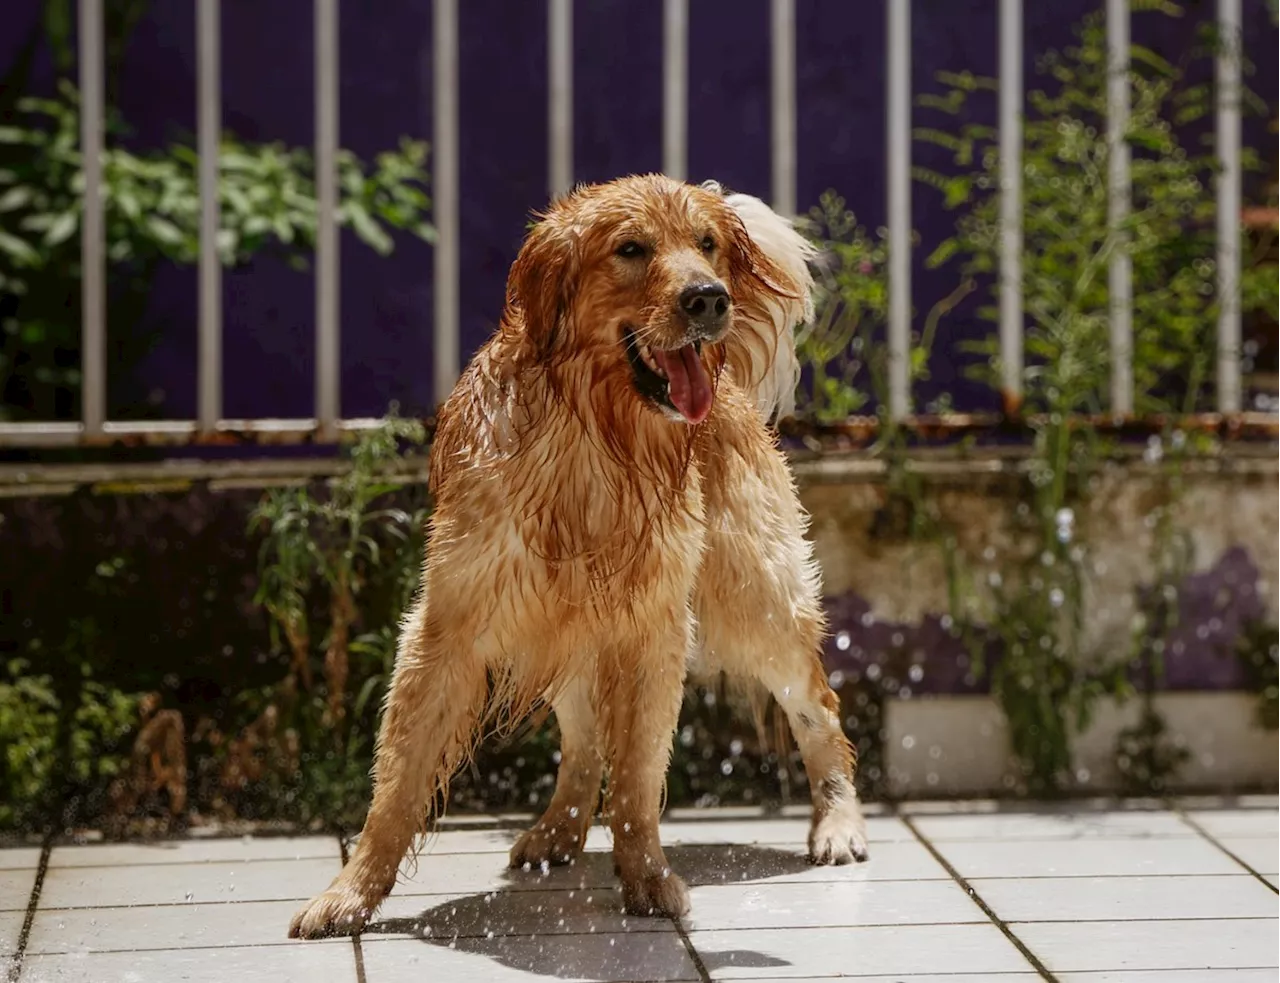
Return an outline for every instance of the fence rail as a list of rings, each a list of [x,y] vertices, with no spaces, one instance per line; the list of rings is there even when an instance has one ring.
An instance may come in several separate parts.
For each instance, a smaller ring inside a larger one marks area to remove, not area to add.
[[[104,106],[103,0],[79,0],[80,135],[85,179],[82,232],[82,421],[0,423],[0,445],[35,447],[117,443],[138,444],[335,441],[374,422],[341,418],[337,159],[339,0],[314,0],[317,229],[315,414],[311,419],[225,420],[221,416],[223,383],[218,151],[221,136],[219,0],[198,0],[198,140],[201,211],[197,420],[188,421],[111,422],[107,414],[104,207],[102,163]],[[1219,304],[1217,377],[1218,411],[1236,422],[1222,427],[1225,433],[1275,432],[1275,415],[1241,412],[1240,246],[1240,0],[1217,0],[1221,50],[1217,56],[1217,259]],[[434,253],[433,390],[438,401],[448,394],[460,371],[459,289],[458,0],[434,0],[433,36],[434,58],[433,208],[438,237]],[[887,155],[889,247],[889,412],[894,419],[923,430],[933,426],[912,414],[909,369],[910,328],[911,0],[887,0]],[[999,337],[1005,412],[1014,416],[1021,402],[1023,356],[1021,166],[1001,168],[1000,204]],[[786,215],[796,210],[796,101],[795,0],[771,0],[771,152],[773,204]],[[573,0],[547,0],[549,191],[554,198],[573,184]],[[1129,211],[1128,150],[1123,136],[1128,117],[1129,0],[1107,0],[1110,222],[1119,227]],[[674,176],[684,178],[687,165],[688,0],[663,0],[663,165]],[[1018,161],[1021,148],[1023,0],[1001,0],[999,7],[999,127],[1002,161]],[[1119,422],[1133,414],[1131,268],[1122,248],[1110,258],[1111,416]],[[958,417],[937,426],[965,430],[974,417]]]

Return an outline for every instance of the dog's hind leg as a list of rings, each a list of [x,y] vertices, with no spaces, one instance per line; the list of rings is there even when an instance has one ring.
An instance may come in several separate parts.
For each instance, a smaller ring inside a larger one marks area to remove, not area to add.
[[[453,773],[460,767],[473,746],[487,694],[486,670],[481,657],[471,646],[455,645],[461,634],[447,631],[429,612],[424,589],[402,629],[394,672],[376,750],[373,801],[354,854],[330,887],[303,907],[293,918],[289,936],[311,938],[358,932],[394,885],[398,868],[414,837],[424,826],[433,797],[443,794]]]
[[[592,704],[591,677],[595,667],[588,667],[588,671],[570,680],[552,702],[561,737],[561,759],[554,793],[548,808],[536,823],[519,838],[509,855],[512,868],[528,866],[537,867],[569,863],[582,852],[599,798],[604,765],[596,712]]]

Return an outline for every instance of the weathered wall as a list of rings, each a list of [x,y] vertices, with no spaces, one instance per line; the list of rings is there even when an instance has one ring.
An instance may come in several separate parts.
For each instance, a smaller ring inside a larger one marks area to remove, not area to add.
[[[1184,645],[1170,653],[1169,675],[1182,687],[1227,688],[1236,678],[1220,664],[1240,622],[1264,617],[1273,623],[1277,617],[1277,539],[1280,534],[1277,463],[1274,457],[1232,454],[1188,468],[1183,489],[1173,501],[1174,528],[1189,535],[1192,551],[1191,573],[1181,591],[1185,622],[1174,637]],[[943,550],[936,541],[914,541],[902,530],[882,471],[862,461],[826,461],[795,465],[829,597],[852,596],[857,616],[850,625],[833,603],[833,631],[869,629],[865,615],[908,631],[926,626],[950,612]],[[1130,646],[1137,593],[1153,577],[1154,511],[1168,500],[1168,474],[1144,463],[1111,464],[1099,473],[1091,497],[1077,509],[1073,535],[1087,552],[1085,651],[1114,654]],[[923,477],[923,498],[937,507],[944,526],[953,531],[977,592],[980,611],[990,600],[985,585],[991,575],[1008,575],[1010,556],[1024,555],[1034,545],[1016,533],[1019,483],[1010,464],[991,459],[937,463]],[[960,688],[939,684],[942,692]]]

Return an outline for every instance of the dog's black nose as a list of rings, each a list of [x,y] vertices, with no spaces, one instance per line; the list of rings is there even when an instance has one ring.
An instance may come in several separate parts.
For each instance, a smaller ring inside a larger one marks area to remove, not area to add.
[[[681,310],[686,316],[692,329],[701,337],[711,338],[720,334],[728,323],[728,314],[731,304],[727,290],[721,284],[714,282],[706,282],[688,286],[681,292],[679,300]]]

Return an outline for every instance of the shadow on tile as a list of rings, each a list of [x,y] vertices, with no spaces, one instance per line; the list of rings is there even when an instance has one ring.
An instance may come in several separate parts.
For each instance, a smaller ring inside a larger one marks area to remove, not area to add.
[[[365,936],[413,937],[426,944],[486,957],[504,966],[541,976],[578,979],[600,972],[601,945],[620,958],[648,953],[660,963],[684,951],[671,920],[629,917],[622,912],[620,893],[616,886],[591,888],[612,876],[612,855],[594,851],[583,856],[576,864],[544,874],[508,870],[502,880],[514,886],[530,876],[539,876],[539,890],[502,890],[447,898],[412,916],[385,918],[374,922],[365,929]],[[762,846],[702,846],[670,847],[666,852],[671,865],[691,884],[723,884],[760,882],[810,869],[806,858],[794,852]],[[745,948],[731,951],[700,953],[708,968],[769,968],[790,965],[786,960]],[[582,944],[584,935],[594,939],[591,945]]]

